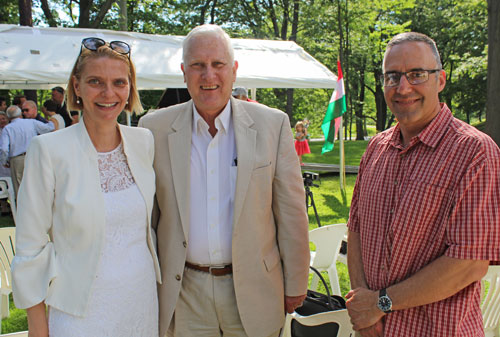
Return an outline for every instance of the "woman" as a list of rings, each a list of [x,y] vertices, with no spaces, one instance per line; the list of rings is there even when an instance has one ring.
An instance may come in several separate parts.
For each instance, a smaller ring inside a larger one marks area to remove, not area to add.
[[[42,111],[46,117],[49,121],[53,122],[55,131],[58,130],[65,128],[66,124],[64,119],[61,115],[56,113],[57,109],[57,103],[52,100],[48,100],[43,103]]]
[[[158,337],[158,313],[156,280],[160,281],[159,267],[154,247],[154,234],[149,224],[155,189],[155,178],[152,166],[153,156],[153,137],[149,131],[141,128],[130,128],[117,124],[117,118],[121,111],[142,111],[136,87],[135,69],[130,59],[130,48],[126,43],[117,41],[106,43],[97,37],[82,40],[82,49],[70,76],[67,93],[68,109],[82,110],[84,118],[77,124],[57,132],[34,138],[27,153],[25,169],[19,195],[16,247],[16,256],[12,264],[14,299],[17,307],[27,308],[29,336],[93,336],[127,336]],[[45,314],[46,304],[49,308],[48,325]]]

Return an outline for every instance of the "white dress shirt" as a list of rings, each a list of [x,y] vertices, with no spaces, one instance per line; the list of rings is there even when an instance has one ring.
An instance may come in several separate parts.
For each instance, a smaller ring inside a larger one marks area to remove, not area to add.
[[[199,114],[193,104],[193,115],[190,176],[190,221],[189,238],[187,252],[187,261],[201,265],[222,265],[231,264],[233,219],[233,208],[237,167],[236,147],[231,109],[229,101],[224,109],[215,120],[215,125],[218,130],[214,138],[210,134],[208,124]]]
[[[52,122],[44,123],[34,119],[28,119],[16,118],[9,123],[9,124],[5,126],[2,132],[0,150],[0,164],[5,165],[9,158],[18,156],[27,152],[28,145],[30,144],[32,138],[40,134],[43,134],[54,130],[54,125]]]

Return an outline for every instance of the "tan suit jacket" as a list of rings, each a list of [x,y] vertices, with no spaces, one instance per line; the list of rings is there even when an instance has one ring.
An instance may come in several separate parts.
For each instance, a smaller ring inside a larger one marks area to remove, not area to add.
[[[309,250],[308,239],[308,220],[306,212],[304,190],[299,163],[293,144],[293,137],[288,117],[283,112],[255,103],[249,103],[231,98],[238,162],[234,209],[232,251],[233,277],[238,309],[244,329],[249,336],[267,336],[279,329],[284,321],[284,296],[298,296],[306,293],[308,280]],[[188,243],[190,204],[190,169],[193,102],[189,102],[150,113],[141,119],[140,125],[152,130],[155,140],[156,203],[152,220],[157,229],[158,247],[163,284],[159,288],[160,316],[160,336],[164,336],[171,322],[180,290]]]

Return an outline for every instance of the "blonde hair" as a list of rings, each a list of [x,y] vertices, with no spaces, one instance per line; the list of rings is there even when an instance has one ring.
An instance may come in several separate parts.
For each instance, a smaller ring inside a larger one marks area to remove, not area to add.
[[[134,64],[127,55],[116,52],[110,48],[107,42],[104,46],[99,47],[97,51],[92,51],[82,47],[82,50],[76,61],[69,78],[65,98],[67,104],[68,110],[83,110],[83,105],[81,100],[77,103],[78,96],[77,98],[74,88],[74,79],[80,79],[83,70],[88,60],[106,57],[122,61],[128,65],[129,71],[129,80],[130,90],[128,100],[124,110],[130,113],[135,113],[137,114],[142,112],[143,108],[141,104],[136,82],[136,73]]]
[[[306,130],[305,129],[304,123],[302,121],[298,121],[295,125],[295,130],[297,130],[297,126],[301,126],[302,127],[302,131]]]

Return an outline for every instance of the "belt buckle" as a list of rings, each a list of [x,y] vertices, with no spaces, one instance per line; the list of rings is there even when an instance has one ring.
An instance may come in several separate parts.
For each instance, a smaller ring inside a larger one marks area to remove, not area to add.
[[[221,270],[225,268],[225,266],[214,266],[210,265],[208,268],[209,268],[209,272],[211,275],[215,275],[212,272],[212,270]]]

